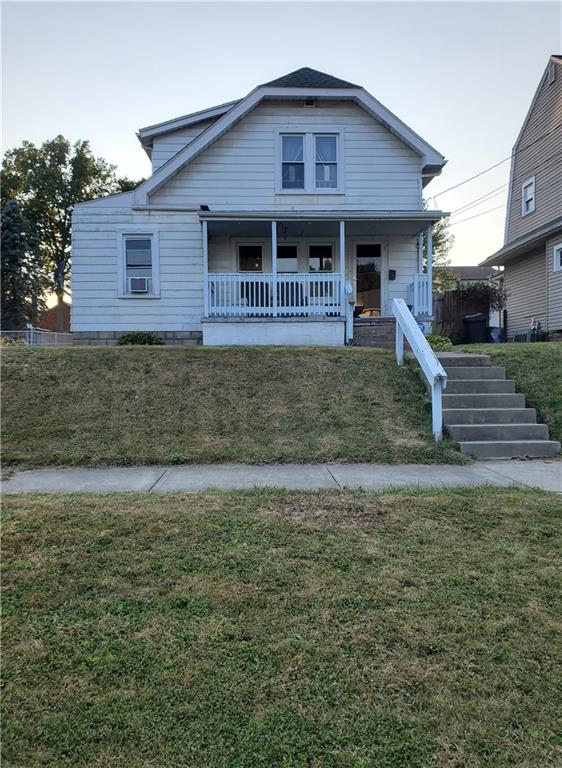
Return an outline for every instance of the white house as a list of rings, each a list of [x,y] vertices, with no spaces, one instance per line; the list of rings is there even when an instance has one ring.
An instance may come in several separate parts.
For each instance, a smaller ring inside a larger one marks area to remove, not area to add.
[[[76,204],[73,213],[72,296],[72,332],[77,343],[113,343],[123,331],[149,330],[159,333],[168,343],[341,345],[352,340],[354,317],[369,316],[373,324],[391,314],[392,299],[402,297],[416,316],[431,317],[431,274],[422,268],[421,234],[427,232],[430,249],[432,227],[444,214],[423,208],[422,188],[443,169],[444,157],[361,87],[306,67],[254,89],[242,99],[141,129],[137,136],[152,161],[152,175],[134,191]]]

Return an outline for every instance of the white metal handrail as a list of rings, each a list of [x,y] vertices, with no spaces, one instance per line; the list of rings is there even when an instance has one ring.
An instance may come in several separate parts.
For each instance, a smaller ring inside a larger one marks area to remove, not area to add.
[[[432,429],[435,440],[438,441],[442,439],[442,428],[443,424],[442,409],[442,393],[447,384],[447,375],[403,299],[394,299],[392,305],[393,314],[396,319],[396,357],[398,365],[402,365],[404,353],[404,338],[405,336],[418,362],[431,390],[432,402]]]

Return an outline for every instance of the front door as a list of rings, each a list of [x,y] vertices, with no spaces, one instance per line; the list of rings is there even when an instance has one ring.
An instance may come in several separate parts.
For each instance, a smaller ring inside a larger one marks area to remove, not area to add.
[[[356,300],[354,316],[370,317],[378,317],[382,315],[382,287],[381,282],[382,262],[381,243],[362,243],[356,245]]]

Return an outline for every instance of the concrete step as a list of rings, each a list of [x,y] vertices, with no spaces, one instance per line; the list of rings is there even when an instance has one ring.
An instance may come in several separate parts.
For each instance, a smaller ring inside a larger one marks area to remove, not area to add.
[[[513,380],[501,379],[453,379],[447,381],[447,386],[445,392],[451,394],[473,394],[500,393],[511,394],[515,392],[515,383]]]
[[[561,447],[559,442],[548,440],[517,440],[513,441],[464,441],[459,443],[461,453],[480,459],[538,458],[554,456],[560,453]]]
[[[536,413],[535,409],[529,408],[452,408],[454,409],[443,409],[443,421],[444,425],[477,424],[496,424],[507,423],[524,424],[522,423],[532,424],[536,423]]]
[[[462,353],[446,352],[437,352],[437,357],[444,368],[451,367],[459,367],[490,366],[491,361],[488,355]]]
[[[448,387],[443,395],[443,408],[447,409],[470,408],[468,409],[485,408],[525,408],[525,396],[522,394],[502,394],[498,393],[478,394],[448,394]]]
[[[471,366],[444,366],[449,380],[466,379],[505,379],[505,368],[501,367]]]
[[[549,440],[549,433],[546,425],[525,423],[521,424],[500,424],[448,424],[446,429],[451,438],[457,442],[470,441],[509,441],[532,440]]]

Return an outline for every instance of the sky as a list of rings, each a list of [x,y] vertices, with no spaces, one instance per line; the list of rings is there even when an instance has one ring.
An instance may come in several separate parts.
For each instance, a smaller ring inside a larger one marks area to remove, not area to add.
[[[3,152],[26,139],[38,143],[61,133],[72,140],[89,139],[94,152],[116,165],[120,174],[139,179],[150,174],[150,163],[135,135],[138,128],[241,97],[256,85],[306,65],[361,85],[449,159],[442,175],[425,187],[430,207],[452,212],[451,229],[456,241],[451,254],[453,264],[476,264],[502,246],[509,161],[448,193],[447,189],[508,157],[551,53],[562,53],[562,7],[561,3],[393,2],[176,3],[158,2],[3,2],[2,11]]]

